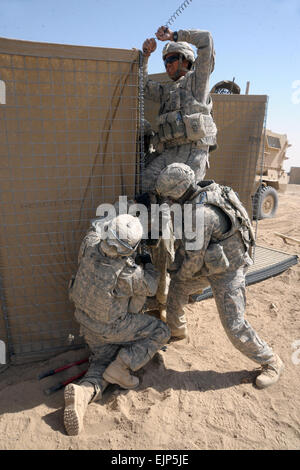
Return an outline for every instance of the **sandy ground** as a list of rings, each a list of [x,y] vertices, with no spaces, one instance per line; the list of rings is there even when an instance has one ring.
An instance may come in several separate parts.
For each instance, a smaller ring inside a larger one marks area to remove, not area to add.
[[[291,450],[300,448],[300,327],[299,320],[300,288],[300,266],[296,265],[278,276],[248,287],[246,318],[285,361],[285,371],[280,381],[271,388],[261,391],[252,384],[258,371],[257,365],[236,351],[227,338],[221,326],[213,298],[188,306],[188,313],[191,339],[189,343],[180,342],[169,345],[166,352],[159,353],[138,375],[142,381],[139,388],[133,391],[125,391],[111,386],[105,393],[102,401],[89,405],[84,422],[84,430],[79,436],[71,437],[66,434],[63,424],[63,390],[49,396],[43,393],[44,389],[85,369],[83,365],[38,382],[37,375],[44,371],[86,356],[85,350],[71,351],[47,360],[25,365],[12,366],[1,372],[0,380],[0,449],[156,449],[163,450],[188,449],[192,450],[251,449]],[[258,244],[300,256],[300,244],[292,241],[287,242],[273,233],[278,232],[300,239],[300,186],[290,185],[286,194],[280,195],[279,209],[276,218],[258,222]]]

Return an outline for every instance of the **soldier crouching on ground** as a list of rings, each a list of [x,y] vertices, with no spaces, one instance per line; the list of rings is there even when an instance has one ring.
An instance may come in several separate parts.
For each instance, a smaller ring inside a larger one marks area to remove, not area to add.
[[[257,388],[265,388],[277,382],[284,367],[283,362],[259,336],[244,318],[246,301],[245,292],[245,277],[248,266],[252,264],[251,254],[254,238],[250,220],[246,211],[236,194],[231,188],[219,185],[213,181],[206,181],[196,184],[194,172],[186,164],[170,164],[163,170],[157,180],[156,189],[158,194],[185,207],[192,209],[190,224],[192,231],[184,231],[176,252],[174,264],[171,268],[171,280],[167,302],[167,323],[171,330],[172,339],[179,340],[187,337],[187,325],[184,308],[188,304],[190,295],[197,293],[203,288],[203,280],[211,286],[221,321],[229,339],[238,350],[252,360],[262,365],[262,372],[256,379]],[[198,238],[199,245],[194,245]]]
[[[133,255],[142,237],[143,231],[142,226],[137,217],[125,214],[116,217],[107,223],[105,240],[97,231],[97,224],[92,228],[83,240],[79,253],[79,269],[70,286],[70,297],[75,305],[75,318],[80,324],[80,330],[91,351],[89,368],[79,385],[69,384],[65,389],[64,396],[65,400],[64,423],[68,435],[78,435],[82,428],[84,415],[89,403],[101,399],[103,391],[109,383],[116,384],[125,389],[131,389],[139,386],[139,379],[130,373],[143,367],[170,338],[170,331],[166,324],[152,316],[139,314],[147,297],[155,295],[159,276],[152,264],[146,264],[144,269],[136,265],[131,255]]]

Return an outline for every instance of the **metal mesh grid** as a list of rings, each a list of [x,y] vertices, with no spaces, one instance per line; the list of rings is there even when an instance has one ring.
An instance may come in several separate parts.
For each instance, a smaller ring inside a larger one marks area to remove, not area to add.
[[[137,52],[121,51],[103,54],[104,58],[74,58],[74,46],[71,56],[58,57],[49,52],[50,57],[27,53],[0,53],[0,79],[6,84],[6,105],[0,105],[0,138],[1,186],[0,215],[1,219],[0,246],[1,267],[0,290],[2,313],[0,323],[0,338],[6,341],[8,354],[11,360],[81,345],[77,324],[73,319],[73,305],[68,301],[67,288],[71,274],[77,270],[77,256],[80,243],[99,204],[113,202],[121,193],[131,197],[135,194],[137,182],[137,151],[138,82],[139,60]],[[85,57],[84,48],[80,48],[80,56]]]
[[[73,319],[73,306],[67,299],[67,287],[70,276],[77,268],[78,248],[99,203],[113,202],[121,193],[130,196],[136,193],[139,172],[143,167],[144,151],[142,138],[137,149],[137,128],[138,116],[142,127],[144,114],[141,66],[137,51],[134,57],[121,53],[107,54],[102,58],[85,58],[84,47],[73,57],[44,54],[0,53],[0,79],[5,82],[7,93],[5,106],[0,105],[1,217],[0,248],[0,291],[2,310],[0,321],[0,338],[5,338],[11,359],[17,361],[80,345],[78,326]],[[206,176],[236,189],[249,212],[252,204],[249,196],[253,188],[266,110],[267,97],[214,95],[214,118],[217,124],[219,149],[210,156],[211,167]],[[157,111],[154,105],[145,102],[145,116],[153,125]]]
[[[207,172],[207,178],[216,180],[220,184],[229,185],[237,192],[240,198],[247,209],[248,213],[252,216],[252,200],[251,196],[255,191],[255,180],[261,176],[261,169],[259,165],[260,156],[264,154],[262,146],[265,124],[267,105],[267,96],[245,95],[223,95],[213,94],[213,112],[218,130],[217,143],[218,141],[218,149],[211,154],[210,163],[210,168]]]

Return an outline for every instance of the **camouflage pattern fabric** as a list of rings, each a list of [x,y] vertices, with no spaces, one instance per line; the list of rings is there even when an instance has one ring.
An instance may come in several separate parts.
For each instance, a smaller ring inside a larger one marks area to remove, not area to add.
[[[174,262],[175,254],[174,244],[175,242],[173,231],[173,227],[168,205],[166,204],[161,204],[159,213],[151,212],[151,220],[154,226],[159,226],[159,214],[161,215],[162,225],[164,228],[164,237],[160,238],[156,246],[150,246],[152,262],[160,274],[158,285],[156,293],[156,298],[159,304],[165,306],[166,304],[170,281],[170,277],[167,271],[170,264]]]
[[[159,119],[165,116],[168,123],[173,116],[176,123],[184,127],[183,116],[194,116],[198,113],[210,118],[212,107],[212,102],[209,92],[209,79],[214,66],[214,58],[215,54],[212,37],[209,32],[196,30],[179,30],[177,40],[187,42],[197,47],[197,56],[192,70],[175,82],[161,83],[148,79],[148,57],[144,61],[144,73],[145,97],[156,102],[160,103]],[[210,135],[205,135],[196,139],[190,138],[193,142],[182,144],[182,139],[178,137],[180,132],[171,124],[172,131],[166,141],[172,140],[171,148],[167,148],[148,165],[143,176],[143,191],[153,190],[156,178],[161,170],[167,165],[173,162],[181,162],[191,166],[195,172],[196,180],[200,181],[204,178],[208,164],[209,146],[216,144],[216,130]],[[178,110],[181,114],[182,121],[178,120]],[[182,135],[187,135],[185,130]]]
[[[183,163],[192,168],[195,173],[196,181],[200,181],[204,179],[209,163],[209,147],[204,145],[204,148],[196,148],[192,143],[187,144],[174,147],[167,149],[161,154],[156,157],[144,170],[142,180],[142,192],[154,191],[157,178],[162,170],[168,165],[175,162]]]
[[[245,306],[245,273],[251,261],[239,230],[228,238],[217,243],[217,239],[222,237],[229,230],[231,225],[230,220],[220,208],[207,204],[202,205],[204,225],[202,246],[198,250],[190,251],[185,249],[185,240],[181,241],[180,248],[176,251],[175,261],[172,267],[170,288],[167,303],[167,322],[173,336],[183,336],[187,331],[187,323],[184,308],[188,303],[190,295],[197,293],[208,284],[211,286],[222,324],[229,339],[236,348],[249,358],[258,363],[263,364],[272,358],[274,354],[271,348],[263,341],[259,337],[252,327],[244,318]],[[215,250],[221,258],[206,257],[211,248],[215,249],[220,244],[222,251]],[[221,262],[222,268],[218,267]]]
[[[146,264],[145,269],[135,264],[133,259],[129,257],[122,257],[110,258],[101,251],[101,241],[92,229],[84,239],[79,252],[80,265],[74,282],[70,287],[70,297],[75,304],[75,317],[81,326],[81,331],[92,353],[89,370],[82,381],[88,381],[94,384],[98,392],[94,399],[101,394],[103,387],[102,373],[119,351],[122,359],[132,370],[137,370],[150,360],[153,356],[168,340],[170,336],[169,328],[161,321],[153,317],[138,314],[145,302],[147,296],[154,296],[157,289],[159,274],[152,264]],[[88,298],[80,283],[92,294],[93,302]]]
[[[156,292],[156,298],[160,305],[166,305],[169,287],[170,281],[170,277],[167,271],[170,261],[170,255],[174,250],[173,241],[172,239],[168,240],[160,239],[157,247],[150,247],[151,251],[151,257],[153,263],[160,273],[157,291]]]
[[[148,60],[146,57],[143,64],[144,70],[144,75],[145,97],[161,104],[159,115],[179,110],[183,110],[185,115],[191,115],[200,112],[208,116],[212,109],[212,101],[209,92],[209,79],[214,67],[214,58],[215,54],[212,37],[209,32],[196,30],[178,30],[178,41],[185,41],[197,47],[197,56],[192,70],[175,82],[161,83],[149,79],[148,74]],[[204,144],[209,143],[204,140],[200,141]]]
[[[178,35],[178,41],[189,43],[197,47],[197,56],[192,70],[175,82],[162,84],[148,79],[148,57],[144,61],[144,73],[145,97],[160,104],[159,116],[174,116],[175,120],[171,126],[172,130],[170,137],[172,141],[169,148],[163,143],[164,150],[156,152],[156,156],[145,169],[142,176],[142,192],[154,191],[157,177],[163,168],[173,162],[181,162],[190,166],[195,172],[196,182],[204,179],[209,162],[209,145],[215,145],[216,141],[215,130],[211,136],[205,135],[195,141],[182,144],[180,138],[176,139],[179,135],[176,131],[178,111],[181,113],[181,117],[198,113],[209,117],[212,109],[212,102],[209,93],[209,78],[214,68],[215,54],[213,40],[209,32],[196,30],[179,30]],[[167,261],[173,250],[171,239],[168,243],[164,243],[160,246],[159,255],[155,257],[159,262],[155,264],[161,273],[158,291],[158,295],[162,294],[160,300],[165,299],[169,281],[167,271]],[[183,127],[183,121],[181,121],[178,128]],[[162,249],[165,244],[165,250]]]
[[[146,364],[163,345],[166,344],[170,337],[170,331],[167,325],[159,319],[146,314],[133,314],[127,313],[119,321],[109,325],[102,325],[102,333],[93,331],[81,325],[81,332],[91,352],[89,367],[87,372],[81,382],[90,382],[95,386],[96,394],[93,400],[97,400],[97,398],[102,392],[105,387],[105,382],[102,376],[104,371],[113,360],[119,355],[124,363],[133,371],[137,371]],[[80,317],[85,313],[76,311],[76,318]]]

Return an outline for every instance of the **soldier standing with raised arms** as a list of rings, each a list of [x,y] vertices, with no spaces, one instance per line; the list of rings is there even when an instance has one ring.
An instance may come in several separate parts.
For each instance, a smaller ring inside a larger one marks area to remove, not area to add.
[[[166,71],[172,82],[162,84],[149,79],[147,71],[148,58],[156,48],[156,42],[154,38],[146,39],[143,45],[144,65],[144,81],[145,97],[160,104],[159,114],[157,119],[158,131],[154,144],[155,150],[159,151],[158,155],[145,170],[143,177],[143,191],[150,191],[154,189],[155,182],[161,170],[166,166],[174,162],[180,162],[189,165],[195,173],[197,181],[203,180],[208,163],[209,150],[215,147],[217,130],[211,115],[212,107],[212,102],[209,92],[209,78],[214,68],[215,54],[213,40],[209,32],[197,30],[181,30],[174,32],[162,25],[156,32],[156,37],[161,41],[169,41],[164,48],[162,53]],[[196,58],[190,43],[198,49]]]
[[[170,41],[165,45],[162,54],[166,71],[172,81],[167,83],[159,83],[150,79],[147,72],[148,58],[156,48],[156,42],[154,38],[146,39],[143,44],[144,66],[144,83],[145,97],[160,104],[159,114],[157,120],[158,132],[154,135],[153,144],[156,156],[144,170],[142,190],[146,192],[153,192],[156,180],[162,169],[173,162],[185,163],[193,169],[197,181],[201,181],[205,176],[209,158],[209,152],[216,147],[216,136],[217,130],[211,115],[212,107],[212,102],[209,92],[209,78],[214,68],[215,54],[212,36],[208,31],[192,30],[181,30],[173,32],[165,26],[160,26],[155,34],[159,41]],[[156,297],[160,305],[161,318],[163,318],[168,289],[169,279],[167,273],[168,264],[174,253],[173,240],[160,240],[157,247],[152,249],[152,259],[161,274]],[[196,58],[191,44],[198,49]]]

